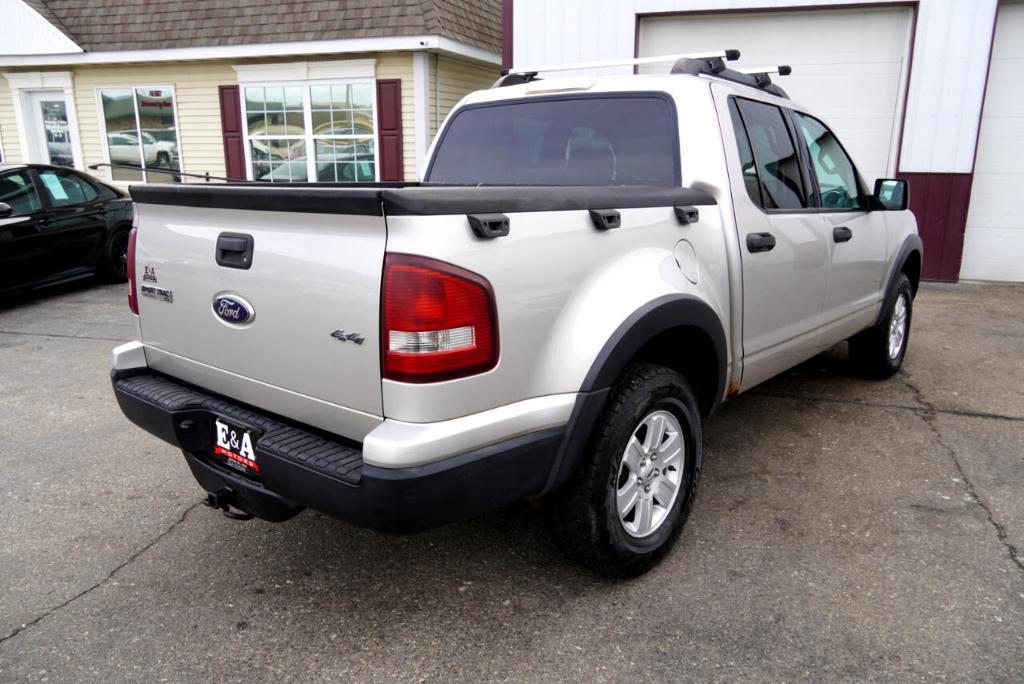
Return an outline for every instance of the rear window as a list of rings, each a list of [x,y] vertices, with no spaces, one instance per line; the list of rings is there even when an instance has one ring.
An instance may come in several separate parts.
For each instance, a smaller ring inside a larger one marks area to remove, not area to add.
[[[467,107],[456,114],[444,131],[425,181],[433,183],[501,185],[652,185],[677,186],[681,184],[678,171],[678,147],[674,106],[667,98],[657,95],[547,98]]]

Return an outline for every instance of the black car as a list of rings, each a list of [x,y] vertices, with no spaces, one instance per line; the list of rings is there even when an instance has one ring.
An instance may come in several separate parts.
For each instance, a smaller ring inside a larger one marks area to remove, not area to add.
[[[133,211],[131,200],[125,192],[71,169],[42,165],[0,165],[0,292],[44,286],[96,275],[113,282],[126,281],[127,251]]]

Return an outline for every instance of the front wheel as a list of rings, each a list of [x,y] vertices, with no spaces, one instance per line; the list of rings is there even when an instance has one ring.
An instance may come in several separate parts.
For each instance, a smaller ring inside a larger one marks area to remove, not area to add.
[[[545,507],[549,526],[558,545],[570,559],[601,574],[619,577],[638,576],[651,568],[668,553],[683,529],[696,495],[702,459],[702,437],[700,416],[695,397],[684,377],[669,368],[644,363],[628,369],[616,385],[590,439],[584,460],[574,479],[550,498]]]
[[[905,274],[900,273],[893,282],[885,300],[880,321],[873,327],[860,333],[849,340],[849,348],[850,358],[856,368],[865,376],[878,379],[884,379],[892,376],[900,369],[906,353],[912,317],[913,291],[910,281]]]

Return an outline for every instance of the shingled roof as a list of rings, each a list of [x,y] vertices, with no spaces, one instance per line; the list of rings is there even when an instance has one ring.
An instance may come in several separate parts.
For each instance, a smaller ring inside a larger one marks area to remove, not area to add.
[[[418,35],[439,35],[496,52],[501,51],[501,0],[91,0],[24,0],[45,18],[86,51],[137,50]]]

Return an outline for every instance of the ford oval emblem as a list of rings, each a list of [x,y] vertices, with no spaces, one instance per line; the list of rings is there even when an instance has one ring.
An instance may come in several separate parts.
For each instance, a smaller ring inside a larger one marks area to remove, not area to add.
[[[213,299],[213,311],[216,316],[227,323],[234,325],[245,325],[251,323],[255,315],[253,308],[249,303],[240,297],[234,295],[220,294]]]

